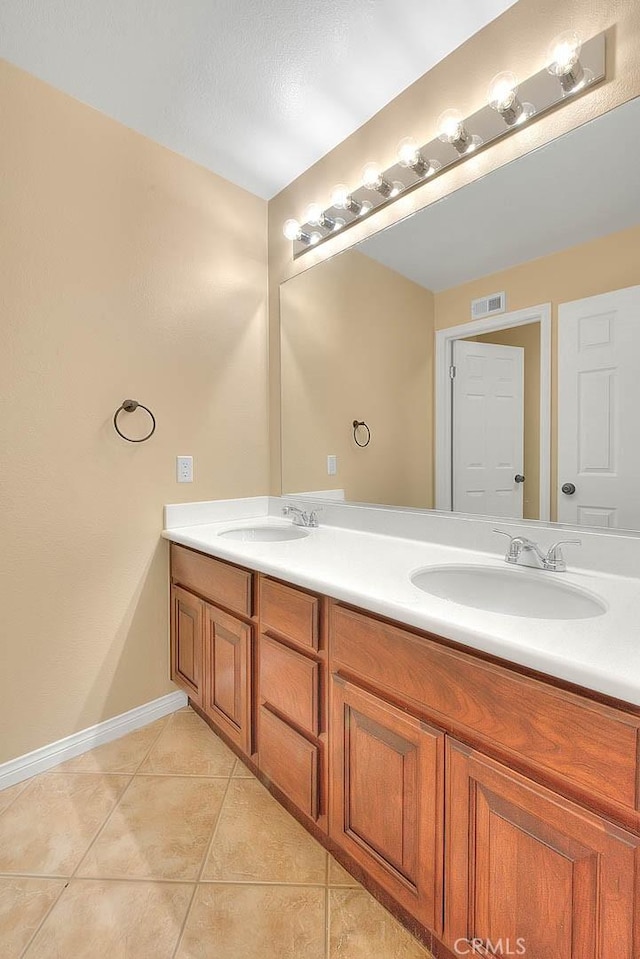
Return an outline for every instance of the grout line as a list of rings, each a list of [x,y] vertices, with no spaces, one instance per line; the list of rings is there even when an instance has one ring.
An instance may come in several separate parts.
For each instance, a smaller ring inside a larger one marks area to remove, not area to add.
[[[234,765],[229,775],[226,788],[223,795],[218,815],[212,831],[212,834],[203,857],[200,869],[194,884],[193,892],[172,954],[172,959],[175,959],[182,941],[189,917],[191,913],[197,890],[202,880],[202,876],[208,860],[222,817],[227,796],[233,781],[233,775]]]
[[[172,720],[175,713],[169,715],[166,722],[161,725],[163,726],[159,729],[158,733],[152,742],[134,771],[134,776],[139,772],[141,767],[157,744],[164,733],[172,724]]]
[[[52,903],[50,907],[46,912],[42,919],[27,942],[20,954],[20,959],[26,955],[36,937],[58,903],[69,884],[69,879],[66,879],[58,895]],[[49,878],[47,877],[37,877],[40,878]]]
[[[131,774],[128,782],[111,810],[87,847],[70,875],[69,879],[75,878],[78,870],[91,850],[125,796],[136,774]]]
[[[330,901],[330,889],[328,884],[325,889],[325,959],[330,959],[330,908],[331,910]]]
[[[12,800],[0,812],[0,818],[10,809],[20,796],[22,796],[31,783],[35,780],[36,776],[35,776],[23,781],[23,787],[21,790],[19,790]],[[0,797],[1,795],[4,790],[0,790]],[[14,788],[10,786],[8,789]],[[22,785],[22,784],[15,784],[18,785]]]
[[[182,772],[136,772],[134,775],[138,777],[149,778],[149,777],[166,778],[175,778],[204,779],[209,780],[213,779],[222,780],[226,780],[230,778],[230,774],[214,774],[210,775],[204,774],[194,774]]]

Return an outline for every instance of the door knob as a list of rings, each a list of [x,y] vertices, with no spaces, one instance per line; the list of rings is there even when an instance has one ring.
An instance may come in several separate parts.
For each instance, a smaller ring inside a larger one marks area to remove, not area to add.
[[[573,495],[576,491],[576,486],[572,483],[566,483],[561,486],[562,493],[569,495]]]
[[[516,483],[524,483],[525,481],[525,476],[522,474],[516,474],[514,478]]]

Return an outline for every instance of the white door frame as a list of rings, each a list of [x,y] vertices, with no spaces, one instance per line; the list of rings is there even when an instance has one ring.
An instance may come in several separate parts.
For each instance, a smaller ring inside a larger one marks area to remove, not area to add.
[[[547,303],[529,308],[482,319],[435,331],[435,477],[436,509],[451,511],[452,507],[452,459],[451,455],[452,433],[452,396],[450,373],[453,341],[536,322],[540,322],[540,489],[539,520],[550,521],[551,447],[551,304]]]

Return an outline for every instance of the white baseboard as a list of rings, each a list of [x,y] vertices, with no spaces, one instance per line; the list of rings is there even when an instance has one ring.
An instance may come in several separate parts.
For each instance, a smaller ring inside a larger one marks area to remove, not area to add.
[[[187,696],[182,691],[176,691],[74,734],[0,765],[0,790],[20,782],[94,748],[123,736],[181,708],[187,704]]]

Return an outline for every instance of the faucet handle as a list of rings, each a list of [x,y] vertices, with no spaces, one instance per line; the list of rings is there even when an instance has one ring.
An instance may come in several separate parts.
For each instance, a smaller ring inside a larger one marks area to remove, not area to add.
[[[517,563],[520,555],[520,551],[523,543],[523,539],[520,535],[513,536],[506,531],[496,528],[492,531],[508,537],[510,541],[505,557],[505,561],[513,564]]]
[[[558,541],[549,548],[545,557],[544,568],[554,571],[566,571],[566,564],[561,547],[564,545],[582,545],[581,539],[567,539],[569,540]]]

